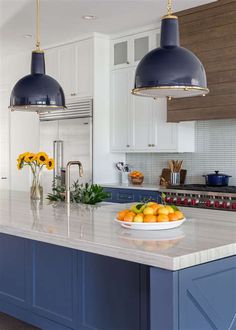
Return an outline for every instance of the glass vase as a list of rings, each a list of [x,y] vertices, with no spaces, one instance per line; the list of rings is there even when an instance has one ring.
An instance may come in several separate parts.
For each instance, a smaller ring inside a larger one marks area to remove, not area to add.
[[[32,200],[42,200],[43,198],[43,188],[41,184],[41,169],[36,167],[35,171],[33,173],[33,178],[30,192],[30,196]]]

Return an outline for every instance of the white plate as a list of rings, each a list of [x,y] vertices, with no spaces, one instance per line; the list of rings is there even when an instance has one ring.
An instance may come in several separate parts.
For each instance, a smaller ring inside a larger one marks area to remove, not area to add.
[[[115,219],[115,222],[119,223],[122,227],[129,229],[142,230],[163,230],[172,229],[181,226],[186,220],[186,218],[184,218],[184,219],[176,221],[164,222],[146,223],[128,222],[126,222]]]

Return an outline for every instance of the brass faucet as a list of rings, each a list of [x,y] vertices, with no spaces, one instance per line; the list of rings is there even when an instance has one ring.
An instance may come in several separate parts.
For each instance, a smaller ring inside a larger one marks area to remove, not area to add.
[[[67,204],[71,203],[70,202],[70,167],[73,165],[78,165],[79,167],[79,176],[82,177],[83,175],[83,167],[81,162],[79,161],[70,161],[67,163],[66,170],[66,177],[65,181],[66,187],[66,194],[65,199]]]

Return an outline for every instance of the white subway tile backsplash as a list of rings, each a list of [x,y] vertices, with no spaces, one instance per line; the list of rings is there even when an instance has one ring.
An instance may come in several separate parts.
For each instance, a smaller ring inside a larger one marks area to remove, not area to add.
[[[216,170],[231,175],[230,184],[232,185],[236,185],[236,119],[231,120],[223,120],[201,121],[196,123],[196,153],[134,153],[126,155],[126,161],[133,166],[133,169],[141,170],[145,176],[145,183],[159,183],[159,178],[163,168],[168,167],[166,162],[170,159],[175,159],[184,160],[183,168],[188,170],[186,183],[204,183],[204,179],[201,175],[210,173]]]

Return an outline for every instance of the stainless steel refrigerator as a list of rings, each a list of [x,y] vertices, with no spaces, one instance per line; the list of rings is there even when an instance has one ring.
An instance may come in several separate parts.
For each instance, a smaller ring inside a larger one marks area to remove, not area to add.
[[[82,183],[88,182],[91,183],[93,179],[92,160],[92,138],[93,132],[92,101],[90,98],[85,100],[79,100],[67,103],[67,110],[63,111],[56,111],[45,114],[40,114],[40,150],[46,152],[50,156],[55,158],[55,172],[44,170],[42,177],[43,186],[46,193],[51,191],[53,177],[62,173],[69,161],[80,160],[83,166],[84,173],[82,178],[79,178],[78,166],[71,169],[71,182],[78,179]]]

